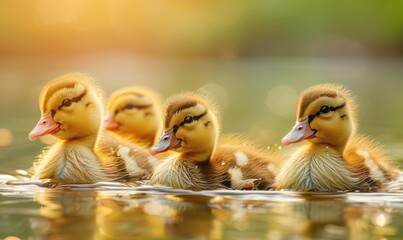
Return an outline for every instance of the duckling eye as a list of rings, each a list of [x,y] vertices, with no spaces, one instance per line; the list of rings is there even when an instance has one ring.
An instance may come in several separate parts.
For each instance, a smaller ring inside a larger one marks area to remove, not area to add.
[[[322,106],[320,110],[321,113],[326,113],[330,112],[330,107],[325,105],[326,106]]]
[[[194,120],[193,116],[186,116],[184,119],[184,123],[192,123]]]
[[[62,101],[62,105],[63,107],[67,107],[71,106],[72,102],[72,100],[68,98],[67,98]]]
[[[127,109],[132,109],[136,107],[132,104],[130,103],[129,103],[124,107]]]

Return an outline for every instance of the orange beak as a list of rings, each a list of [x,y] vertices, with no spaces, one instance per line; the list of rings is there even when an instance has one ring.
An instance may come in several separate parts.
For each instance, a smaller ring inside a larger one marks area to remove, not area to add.
[[[104,121],[103,126],[106,130],[112,131],[116,131],[115,130],[119,129],[119,124],[115,119],[115,115],[113,114],[109,114],[105,117]]]
[[[60,129],[60,124],[56,123],[52,117],[50,113],[46,115],[41,117],[41,118],[37,124],[34,129],[33,128],[29,134],[28,133],[28,138],[32,141],[41,136],[47,135],[49,134],[53,134],[57,133]]]
[[[172,129],[168,131],[163,133],[158,142],[150,149],[150,153],[153,155],[173,149],[174,149],[180,146],[181,140],[179,140],[177,139],[173,130],[174,129]]]
[[[309,124],[309,120],[307,119],[301,122],[297,122],[293,128],[281,141],[284,146],[287,146],[291,144],[300,142],[306,139],[313,137],[316,132],[317,131],[312,130]]]

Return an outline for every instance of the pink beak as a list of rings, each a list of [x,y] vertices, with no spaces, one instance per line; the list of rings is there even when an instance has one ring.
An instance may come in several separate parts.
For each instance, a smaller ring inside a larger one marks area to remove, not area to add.
[[[106,116],[104,120],[103,126],[106,130],[113,131],[119,129],[120,125],[119,124],[115,119],[115,118],[114,114],[110,114]]]
[[[29,134],[28,133],[28,138],[32,141],[41,136],[47,135],[49,134],[53,134],[57,133],[60,129],[60,124],[56,123],[52,117],[50,113],[46,115],[41,117],[41,118],[37,124],[34,129],[33,128]]]
[[[301,122],[297,122],[293,128],[281,141],[284,146],[287,146],[291,144],[300,142],[313,136],[314,135],[316,131],[312,130],[309,124],[309,120],[307,119]]]
[[[153,155],[173,149],[177,148],[180,145],[181,141],[177,139],[174,133],[173,129],[163,133],[158,142],[150,149],[150,153]]]

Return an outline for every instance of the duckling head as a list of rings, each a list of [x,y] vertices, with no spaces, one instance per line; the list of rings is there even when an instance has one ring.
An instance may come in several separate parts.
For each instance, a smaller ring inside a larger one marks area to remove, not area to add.
[[[151,149],[151,153],[154,154],[171,150],[181,153],[182,157],[192,161],[203,161],[208,159],[213,151],[219,134],[219,125],[217,117],[217,111],[215,107],[208,99],[203,96],[197,95],[193,93],[185,93],[168,100],[164,112],[164,131],[157,144],[154,145]]]
[[[104,123],[104,128],[108,130],[116,132],[123,135],[132,135],[137,138],[144,139],[151,139],[153,141],[161,126],[160,105],[159,97],[152,91],[144,88],[136,87],[130,87],[113,92],[107,106],[107,114]]]
[[[350,92],[343,87],[338,85],[326,84],[321,84],[306,89],[301,95],[298,102],[297,119],[296,125],[293,128],[282,140],[282,144],[286,146],[290,144],[306,140],[314,144],[324,144],[329,145],[341,150],[343,149],[351,135],[355,132],[356,126],[356,106],[351,96]]]
[[[79,74],[66,74],[46,84],[40,94],[39,101],[40,109],[42,117],[32,131],[28,135],[29,139],[33,140],[41,136],[50,134],[62,140],[76,139],[91,136],[96,136],[100,128],[102,116],[102,104],[100,98],[100,92],[92,82],[92,80],[87,76]]]

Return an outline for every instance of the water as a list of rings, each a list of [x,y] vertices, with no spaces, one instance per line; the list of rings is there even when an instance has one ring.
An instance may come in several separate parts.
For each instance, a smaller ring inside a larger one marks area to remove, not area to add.
[[[403,235],[403,193],[325,193],[305,194],[292,192],[242,191],[202,191],[198,192],[150,187],[146,185],[138,187],[110,186],[91,188],[64,187],[53,189],[41,188],[33,185],[17,186],[4,186],[0,187],[0,237],[15,236],[21,239],[402,239]]]
[[[401,61],[392,62],[298,61],[247,60],[221,63],[206,61],[173,62],[169,61],[142,61],[127,59],[119,55],[90,58],[66,66],[66,62],[38,60],[24,60],[23,68],[19,65],[20,60],[0,66],[1,111],[0,128],[10,130],[12,137],[11,143],[0,146],[0,222],[0,239],[232,239],[355,239],[375,239],[380,240],[403,239],[403,192],[401,184],[395,184],[387,191],[376,193],[312,193],[244,191],[202,191],[198,192],[149,187],[145,182],[135,187],[116,185],[46,188],[33,185],[5,185],[6,174],[22,179],[27,177],[25,172],[17,169],[29,169],[35,156],[44,145],[38,141],[29,143],[26,135],[38,120],[37,95],[42,84],[53,77],[74,69],[89,73],[98,78],[107,92],[129,84],[149,82],[149,86],[168,96],[182,90],[194,90],[202,87],[216,91],[221,98],[217,99],[223,110],[223,132],[245,132],[264,144],[278,142],[295,122],[295,99],[289,102],[279,101],[277,97],[291,93],[296,94],[305,87],[325,81],[344,83],[359,97],[361,131],[377,137],[384,145],[397,166],[403,164],[403,129],[401,125],[402,111],[401,90],[403,86]],[[0,142],[4,141],[6,134],[3,129],[0,133]]]

